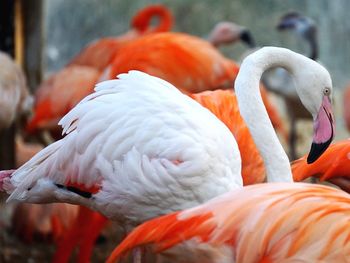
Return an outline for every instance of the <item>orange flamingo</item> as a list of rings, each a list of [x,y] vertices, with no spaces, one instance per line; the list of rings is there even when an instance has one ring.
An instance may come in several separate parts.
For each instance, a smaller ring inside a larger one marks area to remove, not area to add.
[[[226,262],[247,263],[264,262],[348,262],[350,255],[350,196],[342,191],[330,187],[301,183],[273,183],[249,186],[228,193],[213,199],[205,204],[179,212],[172,213],[149,221],[136,228],[128,236],[114,251],[107,262],[114,262],[131,249],[138,246],[147,246],[157,253],[166,258],[167,262],[201,262],[205,263]]]
[[[311,164],[307,164],[305,156],[297,160],[292,163],[292,168],[294,180],[301,181],[312,176],[319,178],[320,181],[327,181],[334,184],[338,186],[344,190],[350,193],[350,174],[349,170],[350,164],[350,140],[344,140],[335,143],[331,145],[317,161]]]
[[[93,92],[94,87],[102,70],[109,64],[111,60],[118,52],[121,46],[144,34],[147,34],[170,30],[172,25],[172,16],[169,10],[165,7],[161,5],[150,5],[138,12],[132,20],[131,25],[133,28],[126,33],[118,37],[112,37],[100,39],[90,44],[77,55],[66,67],[43,82],[36,92],[36,100],[34,110],[34,114],[27,126],[27,131],[32,133],[38,130],[51,130],[53,137],[57,139],[61,137],[61,130],[57,124],[59,120],[83,98],[87,95]],[[159,17],[160,23],[153,28],[150,24],[152,17]]]

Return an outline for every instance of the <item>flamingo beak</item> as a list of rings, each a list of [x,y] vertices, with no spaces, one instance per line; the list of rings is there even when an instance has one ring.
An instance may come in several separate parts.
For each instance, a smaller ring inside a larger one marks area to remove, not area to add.
[[[240,33],[240,37],[241,41],[246,43],[249,48],[255,48],[256,46],[254,39],[250,31],[245,29],[246,30],[244,30]]]
[[[315,121],[314,122],[314,132],[312,145],[309,154],[307,158],[307,163],[310,164],[316,161],[328,147],[333,139],[335,130],[333,113],[330,99],[328,96],[324,96],[322,102],[321,106],[318,113]]]
[[[295,27],[295,23],[294,19],[285,19],[283,20],[276,26],[277,30],[281,31],[284,30],[289,29],[293,29]]]

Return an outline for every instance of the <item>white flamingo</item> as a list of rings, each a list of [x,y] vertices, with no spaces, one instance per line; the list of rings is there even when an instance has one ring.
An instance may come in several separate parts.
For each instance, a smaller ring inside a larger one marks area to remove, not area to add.
[[[200,204],[229,190],[242,187],[241,164],[238,147],[230,131],[215,116],[165,81],[138,71],[132,71],[127,74],[120,74],[117,80],[106,81],[97,85],[96,92],[88,96],[66,115],[60,122],[67,135],[62,139],[50,145],[13,173],[4,171],[0,175],[0,189],[7,191],[11,195],[8,200],[39,203],[56,202],[67,202],[88,206],[119,222],[128,229],[151,218],[173,211],[180,210]],[[276,136],[259,94],[259,81],[262,73],[267,69],[278,64],[288,69],[295,78],[302,101],[315,118],[314,142],[308,159],[313,162],[322,152],[333,136],[333,122],[327,117],[332,115],[329,95],[332,91],[332,84],[328,71],[314,61],[286,49],[265,47],[250,56],[244,61],[236,83],[236,90],[240,108],[266,164],[268,181],[292,182],[292,173],[278,173],[289,167],[288,159]]]

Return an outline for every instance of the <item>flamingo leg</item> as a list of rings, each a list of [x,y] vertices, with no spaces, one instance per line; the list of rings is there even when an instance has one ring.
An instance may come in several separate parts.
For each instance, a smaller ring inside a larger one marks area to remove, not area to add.
[[[66,233],[58,243],[57,245],[57,249],[53,257],[52,263],[61,263],[68,262],[74,250],[77,245],[85,235],[85,231],[86,232],[90,230],[90,223],[92,220],[91,214],[95,213],[88,208],[80,206],[79,209],[78,215],[75,221],[72,225],[67,231]]]
[[[108,222],[107,218],[98,213],[94,213],[90,223],[89,226],[89,231],[86,231],[86,232],[83,238],[81,238],[81,242],[79,246],[78,258],[77,262],[80,263],[86,263],[91,261],[91,257],[93,249],[94,246],[99,235]]]

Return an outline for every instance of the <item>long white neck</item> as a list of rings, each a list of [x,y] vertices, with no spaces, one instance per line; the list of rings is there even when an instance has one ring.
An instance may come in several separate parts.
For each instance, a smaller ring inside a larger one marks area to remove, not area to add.
[[[264,161],[267,173],[267,178],[268,182],[292,182],[293,180],[289,160],[274,130],[262,100],[259,88],[260,84],[260,79],[263,73],[267,70],[274,67],[283,67],[293,76],[300,61],[295,57],[295,53],[283,48],[279,48],[265,47],[254,53],[245,59],[242,64],[238,75],[235,82],[235,91],[237,96],[240,112],[250,131]]]

